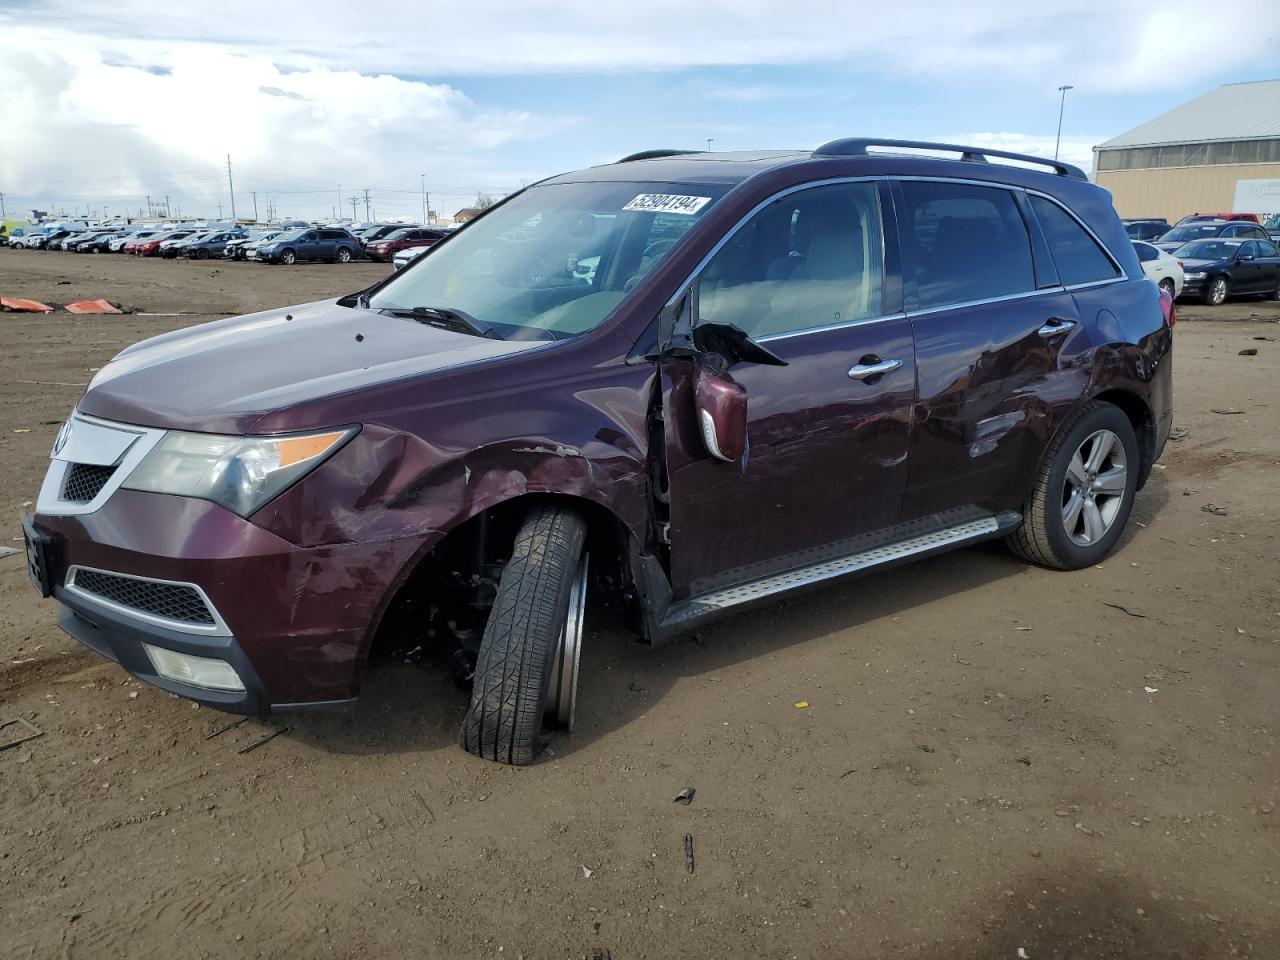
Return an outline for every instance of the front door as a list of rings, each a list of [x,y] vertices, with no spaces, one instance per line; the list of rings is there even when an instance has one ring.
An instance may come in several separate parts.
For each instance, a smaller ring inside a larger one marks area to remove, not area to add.
[[[907,454],[916,377],[911,327],[901,313],[900,286],[896,279],[896,236],[883,230],[881,186],[863,180],[815,187],[782,196],[740,227],[708,263],[698,281],[699,322],[734,324],[786,362],[786,366],[740,363],[730,371],[748,395],[748,450],[740,462],[727,463],[709,456],[693,413],[690,362],[666,360],[664,374],[672,581],[676,600],[880,545],[897,520],[907,477]],[[886,282],[886,245],[891,265]]]

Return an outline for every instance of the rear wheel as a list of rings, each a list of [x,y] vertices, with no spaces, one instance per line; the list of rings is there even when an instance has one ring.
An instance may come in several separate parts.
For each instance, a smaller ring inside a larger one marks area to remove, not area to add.
[[[1158,284],[1162,290],[1166,291],[1171,298],[1175,296],[1175,284],[1172,278],[1165,277]]]
[[[1213,277],[1206,289],[1204,296],[1205,303],[1211,305],[1220,305],[1224,303],[1227,298],[1228,292],[1228,279],[1224,276]]]
[[[1006,540],[1015,553],[1032,562],[1057,569],[1078,569],[1098,563],[1113,549],[1123,532],[1135,497],[1140,463],[1140,452],[1135,431],[1124,412],[1110,404],[1093,400],[1058,432],[1045,457],[1033,493],[1023,509],[1023,524]]]
[[[207,260],[210,256],[210,252],[206,249],[198,249],[196,252],[196,258],[202,260]]]
[[[337,262],[344,264],[350,262],[352,258],[350,250],[342,246],[337,252]]]
[[[560,505],[537,506],[526,518],[516,538],[512,557],[504,568],[477,659],[471,701],[460,732],[460,744],[469,752],[482,758],[517,765],[532,763],[546,743],[545,730],[558,725],[572,730],[587,580],[586,523],[579,513]]]

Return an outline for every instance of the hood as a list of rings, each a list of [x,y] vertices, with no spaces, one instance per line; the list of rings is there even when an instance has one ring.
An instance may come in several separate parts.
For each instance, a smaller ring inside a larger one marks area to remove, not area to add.
[[[1182,258],[1183,270],[1187,272],[1196,271],[1203,271],[1215,268],[1225,267],[1230,261],[1219,259],[1192,259]]]
[[[82,413],[141,426],[245,434],[261,416],[385,382],[422,375],[549,345],[547,341],[499,341],[462,334],[368,310],[343,307],[331,300],[216,321],[146,340],[126,349],[97,373],[77,407]]]

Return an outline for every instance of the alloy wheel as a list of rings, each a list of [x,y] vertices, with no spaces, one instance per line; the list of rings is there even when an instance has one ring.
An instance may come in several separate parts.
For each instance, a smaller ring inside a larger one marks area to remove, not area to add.
[[[1127,486],[1127,465],[1124,444],[1112,430],[1102,429],[1087,436],[1072,456],[1066,472],[1062,501],[1062,523],[1068,538],[1079,547],[1091,546],[1106,536],[1114,524],[1122,506]]]
[[[1212,283],[1210,290],[1210,302],[1214,305],[1220,305],[1225,301],[1227,294],[1227,280],[1223,277],[1217,277]]]
[[[571,586],[565,622],[552,661],[546,709],[547,719],[571,732],[574,724],[574,720],[587,585],[588,558],[585,551],[580,560],[577,572]]]

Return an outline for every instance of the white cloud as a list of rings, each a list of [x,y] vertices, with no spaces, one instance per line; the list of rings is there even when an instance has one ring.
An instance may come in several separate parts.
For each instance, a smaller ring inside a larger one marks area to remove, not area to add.
[[[462,93],[466,77],[539,72],[673,71],[691,68],[834,63],[882,78],[924,78],[942,87],[960,78],[975,90],[997,78],[1013,87],[1050,89],[1059,82],[1073,83],[1082,94],[1145,93],[1192,84],[1223,69],[1223,59],[1203,52],[1226,49],[1241,64],[1267,56],[1267,30],[1240,27],[1274,22],[1274,0],[1235,0],[1229,17],[1206,17],[1198,0],[1078,0],[1070,4],[1033,4],[991,0],[930,0],[875,6],[838,0],[648,0],[643,4],[605,0],[512,3],[508,0],[432,0],[354,5],[347,0],[312,0],[304,6],[229,0],[211,4],[150,0],[32,0],[0,9],[0,128],[7,134],[0,155],[0,190],[20,196],[75,183],[75,196],[100,202],[162,190],[210,207],[222,195],[225,154],[232,153],[241,187],[303,191],[279,202],[281,211],[328,212],[328,190],[383,187],[383,211],[413,213],[418,175],[426,171],[436,192],[504,191],[544,172],[500,166],[501,146],[544,138],[574,124],[573,116],[545,116],[474,101]],[[690,98],[720,104],[778,102],[786,97],[820,98],[823,94],[744,79],[742,85],[690,86]],[[978,142],[1052,153],[1045,139],[989,132]],[[1099,137],[1063,139],[1063,157],[1085,165]],[[699,135],[729,137],[724,117],[679,117],[698,126]],[[579,155],[607,149],[588,138]]]
[[[963,144],[1047,158],[1053,157],[1055,153],[1055,137],[1011,132],[989,132],[979,131],[943,135],[936,138],[940,142]],[[1102,135],[1082,136],[1077,135],[1067,136],[1063,135],[1058,151],[1058,157],[1062,160],[1080,167],[1087,172],[1092,169],[1092,147],[1108,138]]]
[[[463,191],[505,192],[519,185],[510,174],[487,166],[487,152],[515,140],[539,138],[564,128],[572,119],[480,108],[453,86],[317,65],[307,69],[287,69],[260,55],[236,53],[207,44],[120,44],[26,28],[6,32],[0,25],[0,125],[9,135],[0,158],[0,182],[13,203],[16,198],[59,199],[90,202],[95,206],[129,203],[135,211],[142,194],[171,194],[177,202],[213,213],[217,201],[227,202],[225,156],[233,156],[243,213],[252,208],[251,189],[284,191],[276,202],[281,211],[326,212],[337,203],[337,184],[344,182],[344,197],[371,185],[385,213],[420,214],[419,175],[428,172],[433,192],[460,194],[444,199],[460,207]]]
[[[1267,53],[1267,30],[1241,29],[1241,25],[1275,23],[1274,0],[1234,0],[1229,17],[1207,17],[1199,0],[1080,0],[1067,4],[1033,4],[993,0],[923,0],[897,5],[870,5],[837,0],[697,0],[647,0],[642,4],[604,0],[557,0],[553,3],[512,3],[508,0],[431,0],[354,6],[347,0],[310,0],[302,14],[296,5],[262,3],[258,0],[222,0],[216,5],[149,0],[45,0],[2,13],[16,26],[35,24],[146,43],[200,38],[296,67],[341,66],[362,71],[417,75],[502,74],[530,71],[664,69],[700,65],[784,64],[819,61],[852,61],[880,69],[946,77],[957,69],[985,67],[1011,78],[1065,78],[1086,90],[1156,89],[1183,84],[1222,69],[1220,58],[1204,55],[1205,50],[1227,50],[1241,62]]]

